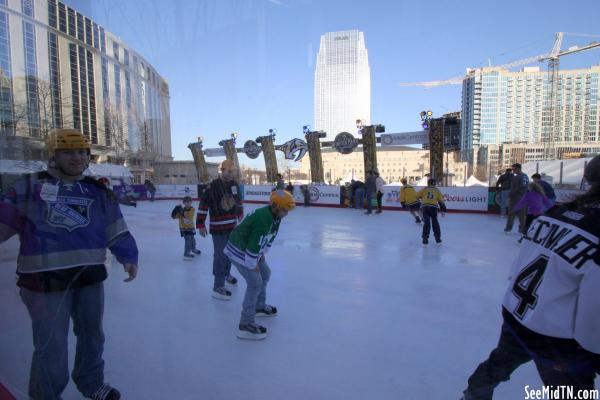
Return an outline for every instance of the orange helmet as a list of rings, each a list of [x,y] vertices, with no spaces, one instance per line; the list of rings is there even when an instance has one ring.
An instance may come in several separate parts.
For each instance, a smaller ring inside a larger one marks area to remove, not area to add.
[[[295,209],[295,203],[293,195],[289,192],[285,190],[274,190],[271,194],[270,199],[271,203],[277,205],[281,209],[288,211]]]
[[[89,141],[79,130],[71,129],[54,129],[48,133],[45,145],[47,153],[50,157],[54,156],[57,150],[63,150],[86,149],[90,153],[90,145]]]

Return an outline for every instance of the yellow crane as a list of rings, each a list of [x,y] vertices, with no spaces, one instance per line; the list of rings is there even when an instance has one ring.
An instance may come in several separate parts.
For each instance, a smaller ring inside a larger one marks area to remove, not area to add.
[[[569,47],[567,50],[561,51],[562,44],[564,36],[600,37],[599,35],[593,35],[561,32],[557,32],[552,50],[548,53],[506,63],[494,67],[507,69],[538,62],[548,61],[548,80],[550,88],[549,101],[543,111],[543,125],[542,140],[545,144],[544,151],[544,158],[548,160],[556,159],[556,151],[555,142],[559,135],[559,126],[554,124],[556,116],[559,111],[556,105],[556,96],[558,89],[558,85],[559,59],[564,56],[600,47],[600,43],[595,41],[585,45]],[[469,68],[466,75],[443,80],[423,82],[400,83],[400,86],[407,87],[416,86],[430,88],[440,86],[456,84],[461,84],[466,79],[470,77],[470,73],[476,69]]]

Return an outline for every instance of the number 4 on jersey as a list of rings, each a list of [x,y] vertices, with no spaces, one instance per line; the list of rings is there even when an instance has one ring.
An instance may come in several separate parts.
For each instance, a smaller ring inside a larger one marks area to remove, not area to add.
[[[513,312],[517,316],[522,320],[529,309],[534,309],[537,303],[538,296],[537,296],[536,292],[541,283],[543,275],[546,269],[548,262],[548,256],[541,255],[521,271],[515,280],[512,290],[513,294],[519,299],[519,303]]]

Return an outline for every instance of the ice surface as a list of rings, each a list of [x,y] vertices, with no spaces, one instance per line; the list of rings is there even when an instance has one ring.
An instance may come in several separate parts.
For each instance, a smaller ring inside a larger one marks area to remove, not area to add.
[[[204,253],[195,262],[183,261],[183,244],[176,221],[169,217],[175,201],[140,202],[138,208],[122,207],[140,249],[140,270],[137,280],[124,284],[125,273],[120,265],[112,264],[105,285],[106,299],[104,328],[107,339],[104,352],[106,380],[122,391],[123,399],[345,399],[458,399],[472,370],[493,350],[499,336],[501,320],[500,309],[510,263],[518,251],[517,236],[504,236],[503,221],[496,215],[450,214],[441,220],[443,245],[421,246],[420,229],[407,212],[387,212],[369,217],[354,209],[296,208],[284,221],[267,260],[273,271],[266,300],[280,309],[277,317],[259,319],[270,330],[266,341],[241,341],[235,337],[245,286],[243,279],[233,291],[233,301],[225,302],[210,298],[212,283],[212,240],[197,236],[198,246]],[[30,320],[18,294],[14,275],[18,241],[14,238],[0,246],[0,304],[3,320],[0,326],[0,380],[22,399],[26,396],[32,344]],[[525,385],[542,388],[532,362],[517,370],[510,381],[499,386],[494,399],[523,399]],[[72,381],[65,392],[64,399],[81,399]],[[74,356],[74,341],[71,335],[70,356]],[[259,206],[246,204],[247,212]]]

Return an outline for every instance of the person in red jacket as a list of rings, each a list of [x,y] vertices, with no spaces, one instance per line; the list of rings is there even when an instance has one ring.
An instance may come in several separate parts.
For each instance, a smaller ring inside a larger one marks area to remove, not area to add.
[[[231,285],[237,285],[237,279],[230,274],[231,266],[229,259],[223,252],[232,231],[243,218],[243,209],[240,188],[235,180],[236,172],[235,164],[230,160],[225,160],[221,165],[221,175],[216,179],[210,182],[200,197],[200,203],[196,218],[196,227],[202,237],[207,237],[207,231],[205,223],[206,219],[210,214],[209,232],[212,237],[214,250],[213,263],[213,269],[214,281],[212,297],[221,300],[230,300],[231,292],[225,288],[225,282]]]

